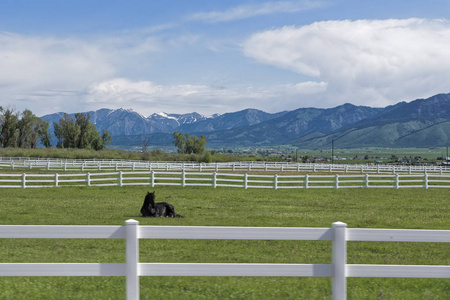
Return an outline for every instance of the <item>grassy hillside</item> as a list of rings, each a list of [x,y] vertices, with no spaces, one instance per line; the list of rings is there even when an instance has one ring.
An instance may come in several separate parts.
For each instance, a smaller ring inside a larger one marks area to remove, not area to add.
[[[380,123],[365,127],[356,127],[343,130],[326,135],[310,135],[290,141],[288,144],[302,148],[314,149],[328,147],[333,139],[336,141],[335,146],[341,148],[370,147],[402,147],[406,148],[435,147],[441,147],[447,145],[450,138],[450,122],[446,121],[441,122],[412,120],[404,122]]]
[[[411,145],[415,143],[415,141],[423,141],[424,144],[433,145],[450,145],[450,121],[446,121],[438,124],[427,127],[423,129],[412,134],[407,135],[399,139],[397,143],[398,146]]]
[[[0,224],[123,225],[125,220],[132,218],[137,219],[141,225],[269,226],[308,227],[330,227],[333,221],[347,222],[349,227],[378,228],[450,229],[450,221],[448,217],[450,190],[405,189],[401,190],[382,189],[326,190],[248,190],[224,188],[172,187],[160,187],[156,189],[157,201],[167,201],[174,205],[177,212],[186,217],[181,219],[153,218],[140,218],[139,212],[147,187],[103,188],[87,188],[22,189],[2,190],[0,194]],[[141,262],[305,263],[331,263],[331,242],[300,241],[140,240]],[[141,299],[331,299],[331,278],[299,278],[189,277],[140,277]],[[2,277],[0,281],[0,299],[123,299],[125,294],[125,279],[120,277]],[[124,242],[119,240],[34,240],[6,239],[1,241],[0,262],[125,262]],[[448,244],[436,243],[349,242],[348,247],[348,264],[436,264],[449,265]],[[450,295],[450,281],[442,279],[406,279],[348,278],[348,299],[448,299]]]

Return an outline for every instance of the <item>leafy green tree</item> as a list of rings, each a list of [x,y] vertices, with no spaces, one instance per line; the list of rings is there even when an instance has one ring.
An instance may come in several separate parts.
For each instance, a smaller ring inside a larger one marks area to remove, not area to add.
[[[49,123],[40,119],[38,119],[39,121],[36,125],[35,123],[34,131],[38,133],[41,143],[47,148],[51,147],[51,135],[48,131]]]
[[[102,134],[101,138],[103,143],[103,146],[105,146],[109,145],[112,141],[112,137],[110,133],[105,129],[102,130]]]
[[[197,154],[201,154],[205,153],[206,150],[205,149],[207,141],[206,142],[206,137],[203,135],[202,134],[200,138],[195,137],[197,136],[192,136],[193,143],[192,152],[193,153]]]
[[[178,149],[178,153],[182,153],[182,154],[186,153],[186,139],[183,134],[184,133],[178,132],[174,132],[173,134],[174,140],[174,144]]]
[[[30,148],[31,139],[34,138],[33,135],[33,126],[34,116],[31,111],[26,109],[27,110],[24,110],[22,114],[22,118],[18,121],[18,129],[17,146],[20,148]]]
[[[110,134],[107,130],[103,130],[102,135],[98,132],[94,124],[88,121],[90,117],[88,114],[78,113],[75,116],[75,120],[66,114],[65,113],[63,118],[59,120],[59,123],[54,122],[55,135],[58,139],[57,147],[64,148],[92,149],[97,150],[101,150],[111,142],[112,138]]]
[[[19,118],[17,113],[11,108],[4,109],[1,106],[0,115],[0,125],[1,123],[0,140],[1,145],[3,148],[10,147],[15,147],[17,140],[16,140],[18,128],[18,124]]]
[[[78,138],[79,132],[79,128],[75,124],[74,120],[68,115],[65,113],[63,117],[58,122],[54,122],[54,131],[55,135],[58,139],[57,147],[62,148],[76,148],[76,143]]]
[[[175,132],[173,133],[174,141],[174,145],[178,148],[178,152],[184,154],[202,154],[205,152],[205,148],[207,141],[206,142],[206,138],[203,134],[199,139],[197,136],[192,136],[188,133],[187,132],[184,136],[182,132]]]
[[[78,134],[76,137],[75,144],[76,148],[82,149],[91,148],[89,147],[90,141],[90,139],[95,139],[96,138],[92,132],[92,131],[96,131],[95,126],[92,129],[92,123],[89,122],[90,116],[89,114],[88,114],[79,113],[75,114],[75,126],[79,129],[77,130]]]

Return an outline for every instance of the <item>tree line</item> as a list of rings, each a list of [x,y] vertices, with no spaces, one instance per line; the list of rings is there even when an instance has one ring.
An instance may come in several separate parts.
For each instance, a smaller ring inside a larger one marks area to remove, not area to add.
[[[30,110],[26,109],[21,113],[17,112],[11,108],[4,108],[0,106],[0,146],[3,148],[13,147],[30,149],[37,148],[40,142],[44,147],[51,148],[51,135],[48,131],[49,123],[34,115]],[[77,113],[74,119],[66,114],[58,122],[54,122],[54,134],[58,141],[56,147],[61,148],[71,148],[101,150],[111,142],[112,138],[110,134],[107,130],[103,130],[102,135],[97,131],[95,126],[89,120],[89,114]]]
[[[5,109],[0,106],[0,144],[2,148],[12,147],[27,148],[36,148],[39,140],[46,147],[51,147],[50,142],[51,136],[48,132],[49,123],[42,120],[34,115],[30,110],[26,109],[20,114],[9,108]]]
[[[49,123],[34,115],[31,110],[26,109],[21,113],[17,112],[11,108],[4,108],[0,105],[0,144],[1,148],[21,148],[32,149],[37,148],[40,142],[45,148],[51,148],[51,135],[48,131],[49,127]],[[63,148],[102,150],[112,141],[112,137],[108,131],[104,129],[100,135],[94,124],[89,121],[90,115],[86,113],[75,113],[75,119],[64,113],[63,117],[57,122],[53,122],[54,130],[54,134],[57,139],[56,148]],[[188,154],[203,155],[202,161],[211,161],[211,153],[205,149],[207,141],[204,135],[199,138],[195,135],[185,134],[178,132],[173,132],[174,144],[177,147],[180,154]]]

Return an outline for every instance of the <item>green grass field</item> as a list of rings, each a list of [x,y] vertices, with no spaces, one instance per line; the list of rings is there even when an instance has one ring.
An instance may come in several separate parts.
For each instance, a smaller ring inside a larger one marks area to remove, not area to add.
[[[123,225],[125,220],[134,218],[142,225],[311,227],[331,227],[331,222],[342,221],[354,228],[450,229],[449,204],[450,189],[420,189],[280,190],[195,187],[155,187],[157,201],[169,201],[184,218],[177,219],[161,218],[140,218],[139,211],[145,195],[152,188],[140,187],[68,187],[37,189],[0,189],[0,225]],[[325,241],[144,240],[140,240],[140,262],[283,263],[331,263],[331,242]],[[220,277],[140,277],[140,299],[331,299],[331,278]],[[53,239],[0,239],[0,263],[86,262],[125,262],[125,244],[123,240]],[[125,299],[125,277],[1,277],[0,282],[0,299]],[[440,243],[348,242],[348,264],[405,264],[450,265],[450,244]],[[354,278],[348,278],[348,299],[450,299],[450,279]]]

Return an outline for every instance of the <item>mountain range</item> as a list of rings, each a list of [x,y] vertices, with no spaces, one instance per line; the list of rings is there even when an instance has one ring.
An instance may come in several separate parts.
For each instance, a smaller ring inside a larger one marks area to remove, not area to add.
[[[426,99],[419,99],[409,102],[402,102],[382,108],[377,108],[345,104],[332,108],[304,108],[276,113],[268,113],[254,108],[220,115],[204,116],[197,113],[179,114],[156,113],[146,117],[132,110],[120,109],[103,109],[87,112],[99,131],[106,128],[113,137],[112,144],[118,146],[140,146],[145,138],[153,146],[173,146],[172,132],[178,131],[199,136],[205,135],[208,143],[206,147],[215,148],[221,147],[266,146],[286,144],[302,148],[316,149],[328,148],[334,139],[336,148],[383,147],[438,147],[447,146],[450,142],[450,94],[439,94]],[[50,123],[49,131],[53,134],[53,122],[58,122],[64,113],[49,114],[41,118]]]

